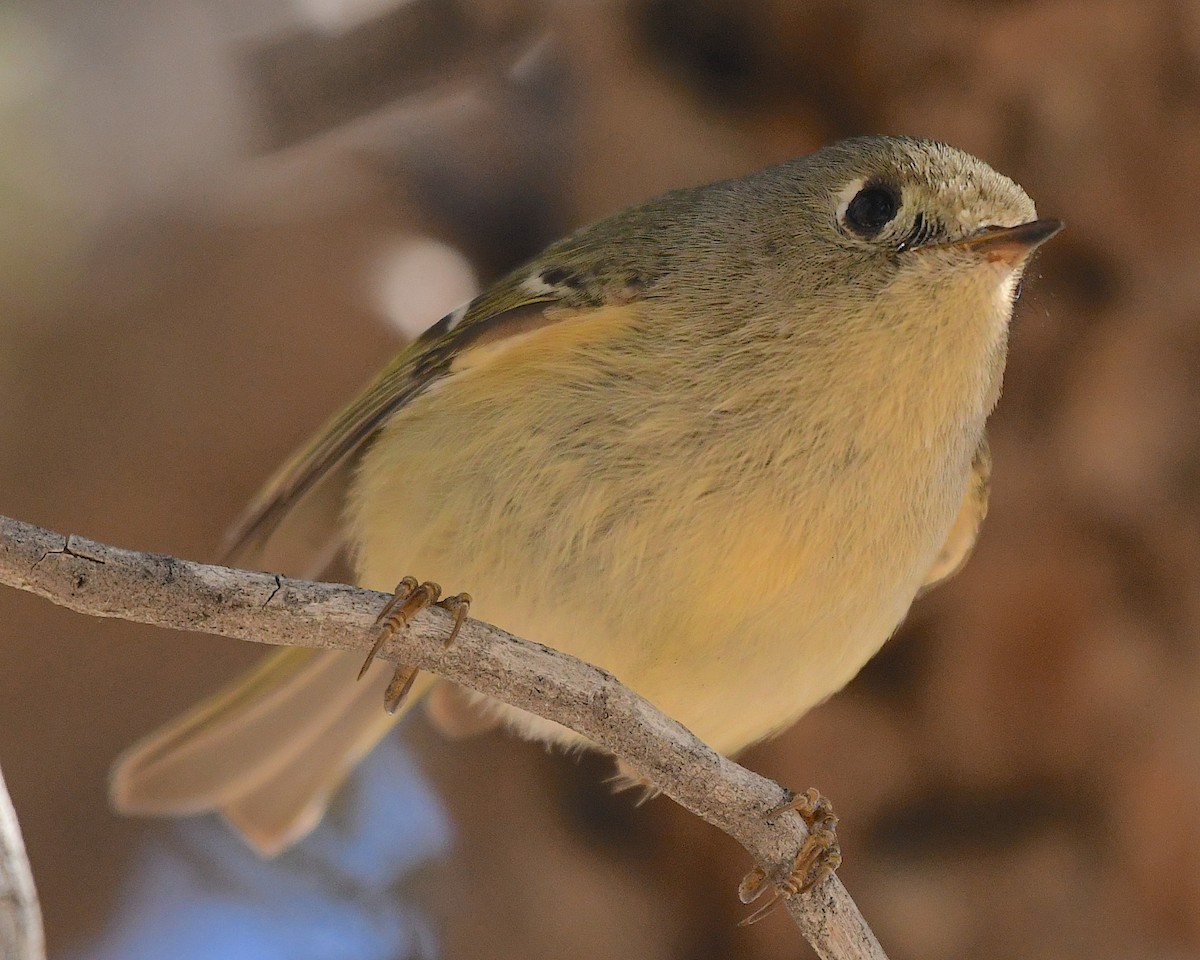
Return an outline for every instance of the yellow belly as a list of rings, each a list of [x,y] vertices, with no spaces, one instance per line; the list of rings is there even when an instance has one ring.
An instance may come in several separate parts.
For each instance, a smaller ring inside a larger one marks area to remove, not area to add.
[[[364,586],[388,591],[406,574],[474,595],[473,615],[607,669],[721,752],[733,752],[778,730],[848,682],[901,621],[948,528],[962,495],[965,476],[939,478],[922,459],[881,470],[868,453],[838,470],[814,471],[803,455],[805,431],[792,429],[775,459],[747,463],[745,437],[722,429],[697,402],[665,404],[635,374],[609,389],[583,389],[550,352],[457,376],[400,410],[364,457],[348,512]],[[507,717],[527,735],[571,743],[577,735],[516,711]]]

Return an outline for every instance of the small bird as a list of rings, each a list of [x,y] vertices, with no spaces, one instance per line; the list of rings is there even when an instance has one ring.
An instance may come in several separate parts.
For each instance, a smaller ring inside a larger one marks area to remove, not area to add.
[[[670,192],[573,233],[427,329],[270,481],[237,530],[239,545],[263,540],[307,492],[337,472],[351,475],[342,528],[361,586],[388,591],[408,573],[386,615],[385,631],[440,597],[439,582],[471,589],[474,615],[605,668],[720,752],[731,754],[781,731],[848,682],[896,629],[916,596],[955,573],[968,557],[987,509],[991,463],[984,425],[999,396],[1010,318],[1028,257],[1063,224],[1036,216],[1034,204],[1018,185],[963,151],[932,141],[876,136],[852,139],[739,179]],[[380,704],[384,690],[406,708],[423,699],[450,726],[463,699],[529,739],[587,747],[579,734],[529,713],[456,690],[433,676],[374,662],[356,684],[361,661],[347,653],[288,650],[267,657],[259,669],[121,755],[110,783],[115,807],[135,814],[183,814],[218,809],[265,855],[280,851],[310,831],[353,766],[398,720]],[[468,598],[449,601],[462,615]]]

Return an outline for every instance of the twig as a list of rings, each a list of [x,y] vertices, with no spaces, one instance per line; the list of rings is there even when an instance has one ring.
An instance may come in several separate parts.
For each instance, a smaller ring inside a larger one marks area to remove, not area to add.
[[[386,658],[412,664],[576,730],[626,762],[677,803],[739,841],[770,878],[785,879],[808,832],[799,817],[789,812],[770,821],[763,815],[789,798],[780,786],[719,755],[601,669],[477,620],[465,620],[455,644],[447,650],[443,644],[454,615],[435,607],[422,613],[381,652]],[[0,518],[0,582],[41,596],[78,612],[277,645],[366,651],[371,626],[387,595],[345,585],[310,582],[118,549],[74,536],[66,537],[14,520]],[[819,956],[828,960],[886,960],[885,954],[840,880],[833,876],[808,894],[786,900],[787,909]]]
[[[16,815],[3,778],[0,772],[0,957],[13,960],[45,960],[45,947],[41,915],[31,872]]]

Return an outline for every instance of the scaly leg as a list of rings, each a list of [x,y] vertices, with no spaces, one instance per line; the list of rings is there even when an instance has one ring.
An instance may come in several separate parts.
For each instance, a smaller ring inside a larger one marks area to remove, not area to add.
[[[763,918],[785,900],[812,890],[834,873],[843,860],[836,832],[837,818],[829,801],[814,788],[810,789],[767,813],[767,820],[790,809],[796,811],[808,826],[809,834],[797,857],[789,877],[775,883],[775,894],[770,901],[750,916],[741,921],[739,925],[747,926]],[[767,888],[768,875],[757,865],[743,880],[739,887],[739,896],[743,903],[754,902]]]
[[[447,648],[454,642],[467,615],[471,601],[470,594],[463,593],[440,601],[441,587],[434,582],[419,582],[413,577],[404,577],[397,586],[393,596],[377,616],[373,629],[377,635],[359,674],[359,680],[363,677],[386,642],[400,632],[416,614],[428,606],[437,605],[454,612],[455,618],[451,631],[445,643]],[[390,714],[397,710],[412,686],[418,673],[418,668],[406,665],[398,665],[385,693],[385,706]]]

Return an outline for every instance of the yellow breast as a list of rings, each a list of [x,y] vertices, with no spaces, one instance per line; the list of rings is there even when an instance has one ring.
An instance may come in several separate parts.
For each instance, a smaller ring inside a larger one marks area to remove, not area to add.
[[[408,573],[475,596],[474,615],[604,667],[719,749],[730,753],[782,727],[849,680],[898,624],[935,555],[961,501],[973,441],[947,430],[907,447],[861,399],[870,384],[846,384],[828,362],[764,369],[761,359],[645,335],[646,316],[581,320],[537,332],[524,345],[477,356],[428,394],[401,409],[365,456],[351,501],[350,520],[363,585],[387,590]],[[576,735],[513,711],[525,733],[571,742]]]

